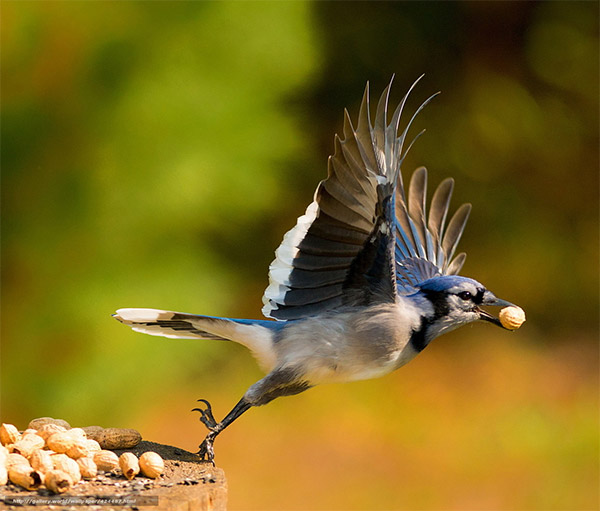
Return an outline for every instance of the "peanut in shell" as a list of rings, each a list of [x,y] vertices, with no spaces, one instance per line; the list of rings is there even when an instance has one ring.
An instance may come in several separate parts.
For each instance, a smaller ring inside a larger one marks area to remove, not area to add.
[[[70,475],[62,470],[54,469],[47,472],[44,476],[44,484],[46,488],[56,494],[60,494],[65,492],[69,490],[74,483]]]
[[[87,449],[90,454],[89,455],[93,457],[93,454],[98,451],[102,450],[101,445],[95,440],[87,438],[85,442],[86,446]]]
[[[0,465],[4,465],[7,457],[9,453],[9,451],[5,446],[0,444]]]
[[[45,473],[49,471],[54,469],[54,466],[52,458],[51,451],[39,449],[34,451],[30,457],[29,462],[32,468],[41,473]]]
[[[526,320],[524,310],[517,306],[510,306],[502,309],[499,313],[499,319],[502,325],[506,328],[510,330],[515,330],[519,328]]]
[[[101,450],[94,453],[93,459],[96,464],[99,471],[111,471],[119,467],[119,461],[118,457],[114,452],[107,450]]]
[[[54,468],[67,473],[70,477],[74,485],[81,480],[81,473],[78,465],[76,461],[63,454],[52,455]]]
[[[52,423],[48,423],[40,426],[36,433],[46,441],[49,437],[55,433],[68,431],[67,429],[60,425]]]
[[[104,428],[98,440],[100,446],[104,449],[126,449],[134,447],[140,442],[142,438],[140,433],[136,429],[116,428]]]
[[[68,430],[68,433],[74,437],[75,438],[81,438],[86,439],[87,435],[84,429],[79,427],[75,427]]]
[[[47,424],[51,424],[61,426],[67,430],[72,428],[68,422],[61,419],[56,419],[49,417],[42,417],[34,419],[29,423],[28,428],[34,429],[39,431],[41,427]]]
[[[151,451],[147,451],[140,456],[139,460],[140,470],[143,475],[150,478],[158,478],[164,471],[164,462],[160,455],[156,453]]]
[[[47,438],[46,443],[47,447],[57,453],[66,453],[73,445],[75,441],[75,437],[69,434],[67,430],[63,432],[58,432],[53,434]]]
[[[76,461],[79,466],[80,471],[82,478],[87,479],[93,478],[97,476],[98,470],[97,466],[92,457],[83,457],[76,460]]]
[[[35,451],[43,448],[45,442],[44,442],[43,438],[35,434],[24,434],[21,438],[12,445],[11,451],[14,453],[20,454],[27,458],[29,458],[33,453]]]
[[[119,464],[122,472],[125,477],[129,480],[133,479],[140,471],[140,467],[138,459],[134,454],[130,452],[122,453],[119,459]]]
[[[41,485],[42,481],[40,474],[29,466],[21,463],[11,466],[8,470],[8,479],[12,482],[30,491],[35,490]]]
[[[12,424],[2,423],[0,426],[0,442],[3,445],[8,445],[13,444],[20,439],[21,435],[16,427]]]
[[[27,458],[26,458],[20,454],[16,453],[9,453],[6,457],[5,466],[9,469],[14,466],[19,465],[25,465],[30,467],[30,464]]]
[[[67,456],[73,459],[77,459],[83,457],[89,456],[91,453],[87,439],[83,438],[75,438],[72,444],[66,452]]]

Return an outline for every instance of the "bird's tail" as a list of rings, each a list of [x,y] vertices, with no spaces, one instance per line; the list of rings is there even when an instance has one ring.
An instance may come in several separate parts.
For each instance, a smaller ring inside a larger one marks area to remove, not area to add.
[[[154,309],[144,308],[123,308],[116,311],[113,317],[122,323],[128,325],[135,331],[157,336],[186,339],[210,339],[235,341],[247,347],[257,359],[262,368],[268,371],[275,365],[275,358],[273,338],[275,331],[283,327],[284,323],[272,321],[237,319],[206,316]]]

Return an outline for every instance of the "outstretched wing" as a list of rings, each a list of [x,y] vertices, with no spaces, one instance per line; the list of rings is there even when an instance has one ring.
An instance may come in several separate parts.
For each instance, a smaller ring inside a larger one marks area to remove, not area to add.
[[[431,200],[429,215],[426,214],[427,170],[422,166],[414,172],[410,182],[407,199],[400,174],[396,195],[396,223],[395,264],[397,287],[399,294],[408,294],[414,292],[417,284],[438,275],[457,274],[465,263],[466,253],[461,253],[453,257],[465,227],[471,208],[471,204],[464,204],[458,208],[446,226],[446,220],[454,184],[453,179],[447,178],[438,186]]]
[[[270,283],[265,292],[263,312],[267,317],[283,320],[297,319],[347,305],[364,304],[396,300],[395,240],[396,236],[395,199],[396,184],[401,182],[399,175],[400,165],[406,152],[403,148],[407,132],[416,114],[411,119],[402,133],[398,136],[399,121],[408,93],[393,114],[391,121],[387,124],[390,83],[383,93],[378,103],[375,122],[371,123],[369,108],[369,88],[367,84],[361,105],[356,130],[345,110],[343,138],[335,136],[335,150],[328,162],[328,177],[318,185],[313,201],[291,230],[285,236],[268,271]],[[417,111],[428,102],[430,97]]]

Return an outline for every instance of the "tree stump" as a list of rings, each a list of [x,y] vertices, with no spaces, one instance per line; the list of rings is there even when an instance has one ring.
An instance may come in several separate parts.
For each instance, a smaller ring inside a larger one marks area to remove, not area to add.
[[[103,473],[91,480],[83,480],[63,495],[54,495],[44,488],[37,491],[28,491],[10,483],[6,486],[0,487],[0,507],[16,511],[34,510],[103,511],[122,511],[126,509],[156,511],[225,511],[227,502],[227,486],[224,472],[210,463],[200,460],[197,455],[178,448],[146,441],[142,441],[134,448],[114,451],[118,456],[124,452],[133,452],[138,456],[147,451],[157,452],[165,460],[165,473],[158,479],[150,479],[138,476],[129,481],[118,473]]]

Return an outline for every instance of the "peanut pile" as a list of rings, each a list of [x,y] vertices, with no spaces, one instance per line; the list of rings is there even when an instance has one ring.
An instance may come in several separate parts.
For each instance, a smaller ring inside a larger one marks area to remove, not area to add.
[[[124,453],[119,457],[109,449],[128,449],[136,446],[141,440],[141,434],[133,429],[92,427],[72,428],[66,421],[46,417],[32,420],[25,431],[21,432],[12,424],[0,424],[0,485],[5,485],[9,481],[28,490],[36,490],[42,486],[55,493],[63,493],[83,479],[94,479],[99,472],[107,472],[120,471],[129,481],[139,474],[145,477],[158,478],[164,472],[164,461],[156,452],[145,452],[139,458],[131,452]]]

